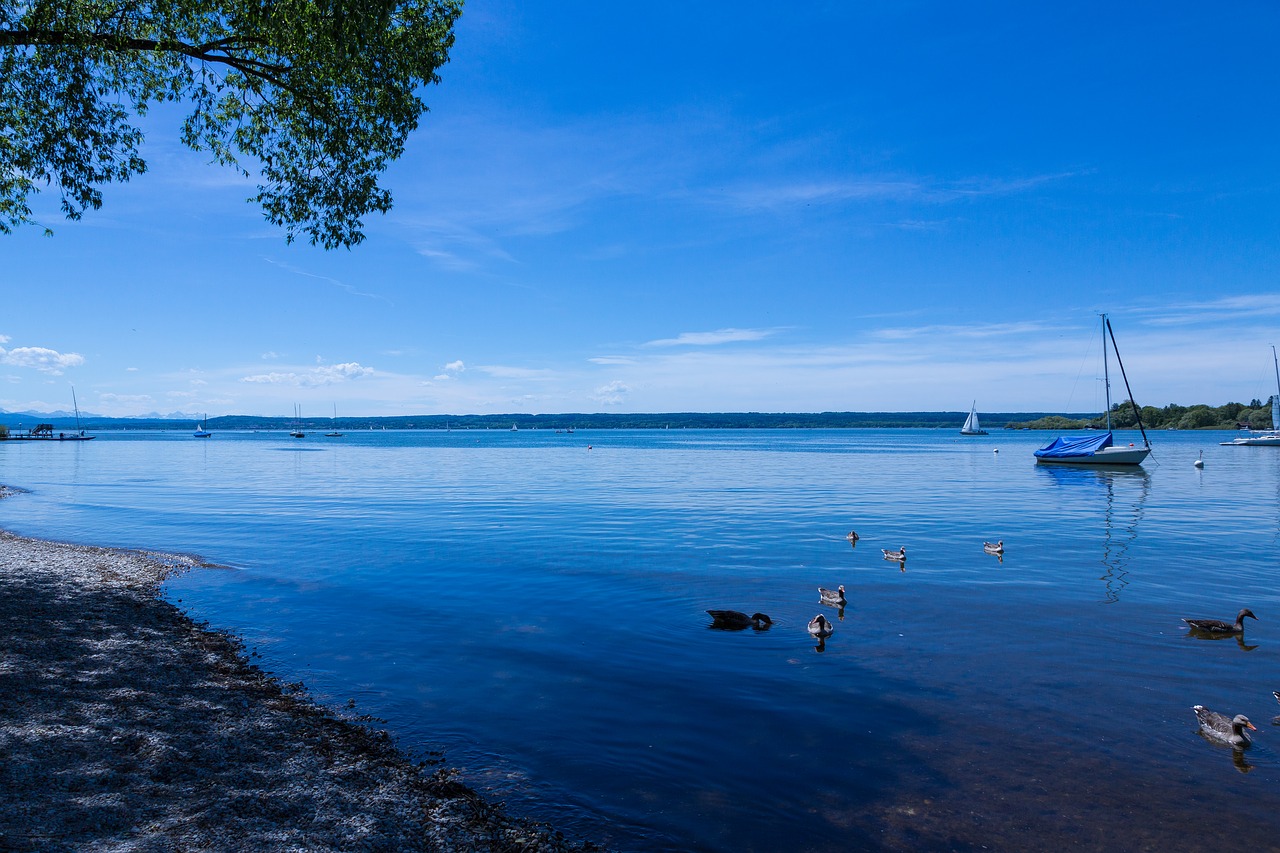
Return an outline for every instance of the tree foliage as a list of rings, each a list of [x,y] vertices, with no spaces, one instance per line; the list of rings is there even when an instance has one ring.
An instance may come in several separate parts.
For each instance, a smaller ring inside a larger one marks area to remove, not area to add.
[[[301,235],[328,248],[358,244],[363,238],[363,215],[390,210],[392,195],[377,182],[387,165],[403,153],[406,138],[427,108],[417,93],[425,85],[439,82],[437,71],[447,61],[462,0],[0,0],[0,233],[32,222],[31,197],[46,187],[59,192],[62,212],[71,220],[101,206],[103,184],[128,180],[148,168],[138,152],[144,136],[137,123],[153,104],[184,101],[192,108],[181,127],[182,142],[259,181],[255,198],[269,221],[285,228],[289,242]]]

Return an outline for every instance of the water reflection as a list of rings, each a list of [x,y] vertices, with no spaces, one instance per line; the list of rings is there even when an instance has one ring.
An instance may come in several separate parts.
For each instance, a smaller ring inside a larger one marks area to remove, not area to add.
[[[1100,561],[1106,569],[1100,579],[1105,584],[1104,599],[1108,604],[1118,602],[1122,591],[1129,583],[1130,551],[1137,538],[1137,532],[1151,488],[1150,474],[1140,467],[1127,468],[1052,466],[1036,466],[1036,470],[1053,479],[1060,485],[1068,488],[1078,484],[1097,487],[1103,492],[1103,553]]]
[[[1247,651],[1252,651],[1258,648],[1258,644],[1246,644],[1243,634],[1216,634],[1197,630],[1193,627],[1186,636],[1190,639],[1206,640],[1213,641],[1230,639],[1234,639],[1242,650]]]

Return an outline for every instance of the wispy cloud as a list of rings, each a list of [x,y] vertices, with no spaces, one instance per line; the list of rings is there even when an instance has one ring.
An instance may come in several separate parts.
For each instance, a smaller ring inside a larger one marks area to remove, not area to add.
[[[390,304],[391,300],[379,294],[364,292],[353,286],[332,277],[309,272],[293,265],[278,261],[269,257],[264,257],[262,261],[298,276],[310,278],[329,283],[343,290],[352,295],[362,297],[380,300]]]
[[[727,328],[714,331],[702,332],[685,332],[674,338],[660,339],[647,342],[644,346],[651,347],[696,346],[715,346],[730,343],[762,340],[776,333],[774,329],[743,329]]]

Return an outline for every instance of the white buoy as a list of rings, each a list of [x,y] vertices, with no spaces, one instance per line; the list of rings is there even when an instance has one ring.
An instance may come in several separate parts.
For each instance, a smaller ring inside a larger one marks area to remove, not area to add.
[[[1198,459],[1192,464],[1198,469],[1204,469],[1203,455],[1203,451],[1200,451],[1200,455]]]
[[[998,448],[994,448],[996,449],[993,449],[993,453],[997,453],[997,455],[999,451]]]

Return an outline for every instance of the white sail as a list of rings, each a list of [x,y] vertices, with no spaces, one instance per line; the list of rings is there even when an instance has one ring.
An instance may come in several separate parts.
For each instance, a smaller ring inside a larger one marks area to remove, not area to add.
[[[987,433],[981,429],[976,411],[976,399],[968,416],[960,432],[963,435],[986,435]]]

